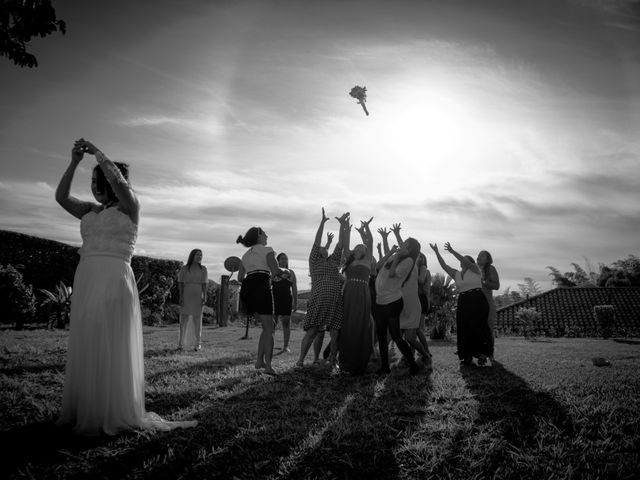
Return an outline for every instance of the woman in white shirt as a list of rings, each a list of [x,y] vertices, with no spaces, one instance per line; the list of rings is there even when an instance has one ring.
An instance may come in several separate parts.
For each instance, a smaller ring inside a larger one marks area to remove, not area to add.
[[[260,322],[262,326],[262,332],[259,340],[257,360],[255,365],[256,369],[264,368],[265,373],[272,375],[276,374],[271,365],[274,342],[274,306],[270,280],[272,275],[278,275],[283,273],[276,261],[273,249],[266,246],[268,235],[259,227],[251,227],[244,236],[239,236],[236,243],[240,243],[249,248],[242,257],[238,276],[238,280],[242,283],[240,294],[240,298],[246,309],[247,316],[254,315]]]
[[[378,262],[379,270],[376,279],[376,307],[374,313],[381,363],[378,374],[386,374],[390,373],[388,357],[387,330],[407,361],[412,375],[418,372],[419,368],[414,358],[409,345],[402,337],[400,326],[400,316],[403,309],[403,287],[414,271],[416,260],[420,252],[420,245],[418,241],[412,238],[408,238],[397,251],[393,248]]]
[[[483,365],[492,354],[492,346],[491,335],[488,323],[489,305],[482,290],[481,273],[473,258],[469,256],[462,256],[451,247],[450,243],[446,242],[444,248],[460,261],[461,270],[457,270],[447,265],[439,252],[436,244],[431,244],[441,266],[450,277],[454,279],[458,292],[458,298],[456,316],[457,349],[461,365],[472,365],[474,357],[478,358],[478,364]]]

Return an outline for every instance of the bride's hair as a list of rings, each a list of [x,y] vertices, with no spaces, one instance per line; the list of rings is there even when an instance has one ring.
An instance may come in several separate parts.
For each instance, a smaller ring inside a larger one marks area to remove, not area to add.
[[[96,174],[96,192],[101,194],[106,193],[109,202],[114,202],[119,200],[116,195],[103,172],[99,164],[94,167]],[[129,181],[129,165],[125,163],[119,162],[113,162],[119,170],[127,182]]]

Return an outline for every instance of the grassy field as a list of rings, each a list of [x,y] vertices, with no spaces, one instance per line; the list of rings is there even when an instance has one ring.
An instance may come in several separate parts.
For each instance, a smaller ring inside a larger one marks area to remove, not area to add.
[[[470,478],[557,479],[582,478],[636,479],[640,466],[640,340],[546,339],[533,342],[518,338],[498,338],[494,368],[459,368],[452,342],[431,342],[435,372],[411,377],[405,369],[396,368],[389,377],[376,377],[374,363],[364,377],[332,376],[326,368],[310,367],[298,372],[293,367],[303,332],[293,330],[293,353],[275,356],[274,366],[280,375],[272,377],[256,372],[253,365],[259,330],[252,328],[249,340],[243,340],[244,327],[205,328],[203,351],[178,353],[174,348],[178,328],[174,327],[145,328],[146,408],[168,419],[198,419],[199,425],[193,429],[162,433],[134,432],[115,437],[81,438],[54,426],[62,391],[67,333],[62,331],[0,331],[0,385],[2,468],[6,478],[288,478]],[[612,361],[609,367],[595,367],[590,359],[600,356]],[[277,331],[276,348],[282,345],[281,331]]]

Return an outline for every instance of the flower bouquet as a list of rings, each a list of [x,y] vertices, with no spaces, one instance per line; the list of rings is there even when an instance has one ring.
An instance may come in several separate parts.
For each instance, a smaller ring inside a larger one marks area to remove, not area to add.
[[[351,90],[349,93],[352,97],[357,99],[358,101],[357,103],[361,105],[367,117],[369,114],[365,104],[366,102],[366,87],[363,87],[356,85]]]

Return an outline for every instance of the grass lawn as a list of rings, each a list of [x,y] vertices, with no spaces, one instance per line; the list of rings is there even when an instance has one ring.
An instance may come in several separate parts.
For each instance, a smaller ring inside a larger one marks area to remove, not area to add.
[[[67,332],[0,330],[0,385],[2,468],[6,478],[240,478],[514,478],[542,479],[561,478],[636,478],[640,469],[640,341],[589,339],[545,339],[533,342],[519,338],[497,338],[495,367],[460,369],[451,342],[431,342],[435,372],[411,377],[405,369],[396,368],[389,377],[376,377],[373,363],[364,377],[332,376],[326,368],[310,367],[300,371],[293,370],[303,332],[297,328],[292,335],[292,353],[275,356],[274,367],[280,374],[275,378],[256,372],[253,366],[259,330],[252,327],[249,340],[243,340],[244,327],[204,328],[202,352],[175,352],[177,326],[145,328],[146,408],[168,419],[198,419],[197,428],[163,433],[133,432],[114,437],[82,438],[54,426],[62,391]],[[611,361],[611,367],[594,367],[592,357],[604,357]],[[276,347],[282,346],[282,331],[276,331]]]

